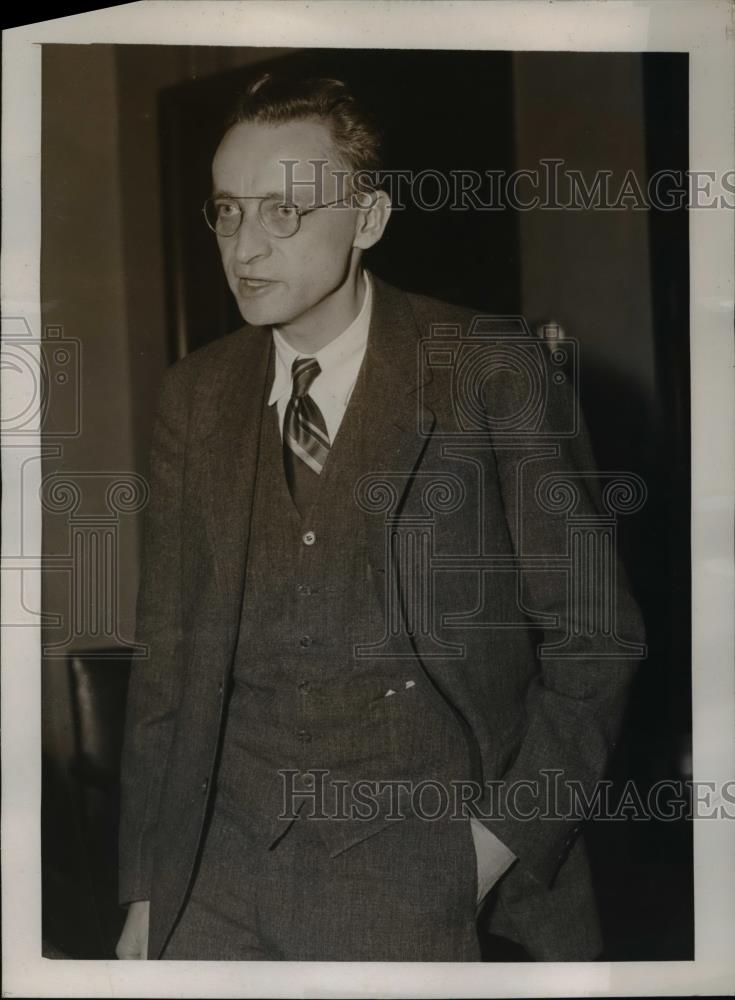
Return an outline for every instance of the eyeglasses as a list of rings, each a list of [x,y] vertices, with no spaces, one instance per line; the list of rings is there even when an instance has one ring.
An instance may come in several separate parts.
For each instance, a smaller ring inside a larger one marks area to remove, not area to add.
[[[248,200],[258,200],[258,218],[262,228],[272,236],[280,239],[292,237],[299,231],[302,217],[322,208],[330,207],[346,199],[341,199],[305,208],[284,201],[276,196],[245,196],[241,197],[212,197],[207,200],[202,208],[208,227],[219,236],[230,237],[237,233],[242,223],[244,213],[239,203]]]

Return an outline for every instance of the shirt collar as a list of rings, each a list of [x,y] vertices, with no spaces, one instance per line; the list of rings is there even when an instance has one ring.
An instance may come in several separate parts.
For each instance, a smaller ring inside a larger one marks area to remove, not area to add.
[[[344,402],[349,395],[354,379],[350,375],[356,376],[367,343],[372,301],[372,287],[368,272],[364,272],[366,288],[362,305],[358,314],[352,322],[343,332],[313,355],[306,355],[290,346],[276,327],[271,328],[276,354],[275,375],[268,403],[271,405],[292,392],[292,363],[296,357],[314,357],[319,363],[321,371],[317,379],[324,380],[325,387]]]

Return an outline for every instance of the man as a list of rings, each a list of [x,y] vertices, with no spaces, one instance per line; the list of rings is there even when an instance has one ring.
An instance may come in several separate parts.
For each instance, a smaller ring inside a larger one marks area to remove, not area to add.
[[[615,638],[625,655],[602,656],[558,562],[567,543],[567,519],[537,501],[541,485],[594,468],[584,433],[564,437],[566,395],[548,391],[535,438],[513,436],[528,400],[527,376],[504,355],[475,349],[461,379],[455,350],[472,331],[473,313],[394,289],[362,269],[362,253],[381,239],[390,215],[390,198],[364,180],[380,166],[379,135],[342,82],[326,80],[280,81],[265,76],[249,89],[213,160],[214,194],[205,207],[231,291],[248,326],[188,356],[168,371],[161,392],[152,449],[138,632],[151,654],[132,673],[123,767],[120,894],[130,911],[118,947],[119,958],[472,961],[480,958],[475,916],[484,901],[493,906],[489,929],[520,943],[534,959],[595,959],[601,946],[579,818],[564,782],[548,781],[549,770],[591,792],[615,739],[642,629],[620,567],[610,578]],[[576,478],[576,517],[598,518],[594,478]],[[439,329],[447,333],[433,359],[422,350]],[[576,637],[572,657],[551,649],[567,635]],[[460,810],[440,807],[459,789]],[[519,556],[542,560],[521,574]],[[534,804],[543,785],[547,801],[543,816]]]

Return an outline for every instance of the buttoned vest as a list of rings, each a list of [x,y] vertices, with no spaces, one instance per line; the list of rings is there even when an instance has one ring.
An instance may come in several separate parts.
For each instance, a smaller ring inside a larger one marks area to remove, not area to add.
[[[370,647],[384,639],[386,616],[373,581],[377,571],[368,558],[365,518],[354,496],[355,484],[366,471],[360,465],[361,443],[371,431],[364,363],[322,474],[315,502],[302,518],[293,503],[285,479],[277,410],[264,399],[240,625],[232,673],[232,683],[218,775],[218,796],[238,818],[245,834],[264,847],[276,843],[294,821],[313,820],[333,854],[388,820],[413,813],[415,804],[428,816],[450,806],[441,789],[471,776],[471,758],[465,734],[449,704],[428,696],[421,665],[405,651],[392,658],[370,656]],[[273,378],[275,351],[271,348],[269,386]]]

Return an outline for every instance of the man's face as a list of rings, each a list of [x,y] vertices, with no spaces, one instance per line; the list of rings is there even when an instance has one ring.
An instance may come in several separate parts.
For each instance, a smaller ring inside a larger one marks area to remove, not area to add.
[[[244,319],[253,325],[308,325],[311,313],[318,312],[328,298],[344,285],[350,271],[359,210],[342,205],[318,210],[302,217],[299,231],[288,239],[271,236],[258,221],[258,201],[243,201],[239,203],[244,214],[239,231],[231,237],[217,237],[226,277]],[[249,196],[288,195],[295,204],[307,207],[346,196],[346,187],[333,172],[343,169],[335,158],[328,126],[309,121],[270,125],[243,123],[231,127],[222,140],[213,160],[213,187],[215,195]],[[298,161],[293,168],[293,180],[311,182],[288,191],[285,160]],[[322,169],[309,161],[325,161],[321,190],[313,184]]]

